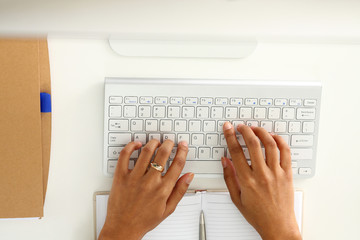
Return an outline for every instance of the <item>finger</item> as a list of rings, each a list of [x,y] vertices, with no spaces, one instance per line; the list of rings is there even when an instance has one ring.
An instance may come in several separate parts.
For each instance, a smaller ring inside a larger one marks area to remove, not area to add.
[[[139,177],[144,175],[148,167],[152,157],[156,149],[159,147],[160,143],[158,140],[154,139],[153,139],[149,141],[142,149],[139,157],[131,174],[132,175],[136,177]]]
[[[194,173],[188,173],[184,175],[183,175],[176,183],[167,201],[167,203],[166,208],[164,213],[165,217],[169,216],[172,212],[173,213],[176,208],[177,205],[183,197],[187,190],[190,184],[194,177]]]
[[[266,165],[261,149],[260,143],[257,137],[254,133],[251,128],[245,125],[238,125],[238,130],[243,136],[250,155],[252,169],[255,171],[261,171],[261,172],[265,171]]]
[[[184,167],[186,161],[186,157],[188,152],[188,146],[186,142],[180,142],[178,145],[176,154],[173,161],[164,177],[165,182],[173,186],[179,177]]]
[[[240,193],[240,187],[238,179],[236,175],[236,171],[232,163],[229,158],[224,157],[223,156],[221,160],[222,162],[224,174],[224,179],[230,194],[231,198],[235,205],[237,205],[241,204]]]
[[[130,142],[122,149],[119,156],[118,161],[114,174],[114,176],[121,174],[125,174],[128,173],[129,160],[131,155],[134,151],[138,149],[142,146],[141,142]]]
[[[240,178],[243,176],[247,177],[246,176],[250,175],[251,170],[247,162],[243,151],[236,137],[234,128],[230,122],[226,122],[223,126],[224,135],[226,139],[227,145],[236,170]]]
[[[174,145],[174,142],[170,140],[166,140],[158,149],[154,159],[154,162],[164,167],[166,163],[169,158]],[[161,176],[161,172],[151,167],[148,172],[149,176],[152,176],[156,175]]]
[[[267,165],[272,169],[274,169],[280,166],[279,163],[279,154],[276,142],[270,133],[269,133],[263,128],[257,127],[253,127],[252,129],[254,133],[260,140],[264,146],[265,150],[265,157]]]
[[[292,175],[292,169],[291,164],[292,166],[291,157],[291,153],[289,145],[286,142],[281,136],[277,135],[273,135],[273,137],[277,144],[278,148],[280,151],[280,165],[286,172],[290,172]]]

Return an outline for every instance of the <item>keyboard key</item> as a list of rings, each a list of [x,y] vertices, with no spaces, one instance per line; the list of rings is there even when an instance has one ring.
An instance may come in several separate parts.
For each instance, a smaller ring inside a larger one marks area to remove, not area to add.
[[[304,106],[316,106],[317,100],[313,99],[308,99],[304,100]]]
[[[247,126],[252,127],[250,126],[258,127],[258,121],[247,121],[246,124]]]
[[[269,119],[279,119],[280,117],[280,113],[281,109],[279,108],[269,108],[268,111],[269,111],[268,116]]]
[[[109,130],[112,131],[128,131],[129,129],[129,121],[127,120],[109,120]]]
[[[315,128],[315,123],[313,122],[303,122],[303,132],[306,133],[313,133]]]
[[[136,104],[137,102],[137,97],[135,96],[126,96],[124,100],[125,104]]]
[[[223,146],[227,146],[226,138],[225,138],[224,134],[221,134],[220,137],[220,145]]]
[[[125,147],[109,147],[108,150],[108,157],[111,158],[115,158],[117,159],[119,157],[120,153],[124,148]],[[131,154],[130,159],[137,159],[138,157],[138,150],[136,150]]]
[[[277,122],[279,121],[275,122],[275,129],[274,129],[276,133],[282,133],[286,132],[287,127],[287,123],[285,122]]]
[[[179,118],[180,116],[180,107],[174,106],[169,106],[168,109],[168,117],[171,118]]]
[[[190,142],[190,134],[178,134],[177,137],[177,143],[179,143],[183,141],[185,141],[189,146]]]
[[[108,141],[110,145],[125,145],[131,142],[131,133],[109,133],[109,137]]]
[[[207,134],[206,137],[206,145],[209,146],[214,146],[218,145],[218,141],[219,135],[217,134]]]
[[[145,130],[143,128],[143,120],[136,119],[136,121],[134,118],[132,121],[131,119],[130,125],[131,131],[141,131]]]
[[[173,159],[174,159],[175,155],[176,157],[177,147],[173,147],[173,148],[170,154],[170,158]]]
[[[128,118],[135,117],[136,117],[136,106],[124,106],[124,117]]]
[[[200,132],[201,130],[201,121],[199,120],[190,120],[189,123],[189,131],[192,132]]]
[[[141,96],[139,102],[140,100],[140,104],[152,104],[153,102],[153,98],[149,96]]]
[[[210,148],[206,147],[200,147],[198,150],[198,158],[202,160],[210,159]]]
[[[185,118],[194,118],[195,116],[195,107],[183,107],[182,110],[182,117]]]
[[[204,134],[192,134],[191,139],[191,144],[195,146],[200,146],[204,144]]]
[[[186,159],[187,160],[195,160],[196,158],[196,148],[194,147],[189,147],[188,149],[188,153]]]
[[[216,105],[227,105],[228,103],[228,98],[222,97],[218,98],[215,98],[215,101]]]
[[[226,119],[233,119],[237,118],[238,114],[238,109],[235,107],[226,107],[225,112]]]
[[[144,133],[137,133],[135,134],[134,135],[134,141],[138,141],[142,143],[144,146],[146,143],[146,134]]]
[[[311,147],[313,144],[313,135],[292,135],[291,140],[291,146],[300,147]]]
[[[165,111],[166,107],[164,106],[154,106],[153,109],[153,117],[156,118],[164,118],[166,114],[165,112],[166,110]]]
[[[167,104],[168,102],[168,98],[166,97],[155,97],[155,103],[158,104]]]
[[[266,117],[266,108],[255,108],[254,111],[254,118],[257,119],[265,119]]]
[[[290,99],[290,104],[288,105],[293,106],[301,106],[302,104],[302,100],[300,99]]]
[[[271,121],[261,121],[261,122],[260,126],[266,130],[268,132],[273,132],[273,125]]]
[[[293,148],[291,150],[291,159],[294,160],[311,160],[313,155],[313,150],[311,149]]]
[[[150,106],[146,106],[140,105],[139,108],[139,117],[148,118],[151,116],[151,108]]]
[[[161,134],[157,133],[151,133],[153,134],[149,134],[149,141],[154,139],[158,139],[156,140],[161,141]]]
[[[145,123],[145,129],[147,132],[158,131],[158,120],[146,120]]]
[[[171,120],[160,120],[160,131],[163,132],[168,132],[172,131],[172,127],[173,121]]]
[[[221,107],[212,107],[211,110],[211,118],[220,119],[218,118],[223,118],[223,110],[225,110]]]
[[[293,175],[297,175],[298,173],[298,168],[292,168],[292,171]]]
[[[230,104],[233,105],[242,105],[243,103],[242,102],[242,98],[231,98],[230,100]]]
[[[286,120],[290,119],[294,119],[295,117],[295,108],[283,108],[283,119],[287,119]]]
[[[110,96],[109,99],[109,103],[114,104],[121,104],[123,99],[121,96]]]
[[[203,119],[204,118],[208,118],[209,116],[209,107],[197,107],[197,118]]]
[[[245,122],[243,121],[233,121],[232,123],[236,132],[239,132],[237,130],[237,126],[240,124],[245,125]]]
[[[214,121],[205,121],[203,122],[204,126],[203,125],[204,129],[204,132],[214,132],[215,130],[215,126],[216,122]]]
[[[114,173],[116,168],[117,162],[117,160],[109,160],[108,163],[107,167],[108,167],[107,169],[108,173]],[[135,161],[134,160],[130,160],[129,163],[129,167],[127,168],[132,169],[133,169],[135,165]]]
[[[163,134],[163,142],[166,140],[170,140],[174,142],[175,144],[176,142],[175,134],[169,133],[171,134]]]
[[[267,98],[263,98],[265,99],[260,99],[260,105],[265,106],[271,106],[273,103],[273,99]]]
[[[182,169],[182,173],[193,172],[196,174],[197,173],[217,174],[221,174],[223,173],[223,169],[220,161],[206,161],[202,160],[200,161],[188,161],[186,162],[183,170]],[[173,161],[170,161],[170,165],[172,162]]]
[[[287,105],[287,99],[282,99],[284,98],[280,99],[275,99],[275,106],[283,106]]]
[[[257,105],[258,103],[258,99],[254,98],[246,98],[245,101],[245,105]]]
[[[311,168],[299,168],[299,174],[302,175],[311,175]]]
[[[298,108],[297,111],[297,119],[302,120],[314,120],[315,118],[315,108]]]
[[[228,122],[226,121],[217,121],[217,131],[219,132],[223,132],[223,126],[225,122]]]
[[[175,120],[175,131],[178,132],[185,132],[187,129],[187,121],[185,120]]]
[[[109,117],[121,117],[122,115],[122,107],[120,106],[110,106],[109,109]]]
[[[212,159],[219,160],[220,160],[222,159],[220,158],[225,156],[225,148],[220,148],[216,147],[216,149],[214,146],[212,153]]]
[[[189,97],[185,98],[185,104],[191,105],[192,104],[198,104],[198,98],[194,97]]]
[[[252,109],[250,108],[240,108],[240,118],[244,118],[247,119],[251,118],[252,114]]]
[[[181,97],[171,97],[170,100],[170,104],[183,104],[183,98]]]
[[[213,104],[213,98],[209,97],[204,97],[200,99],[200,101],[201,105],[209,105]]]
[[[300,132],[301,128],[300,130],[301,126],[301,122],[289,122],[289,132],[292,133],[296,133]]]

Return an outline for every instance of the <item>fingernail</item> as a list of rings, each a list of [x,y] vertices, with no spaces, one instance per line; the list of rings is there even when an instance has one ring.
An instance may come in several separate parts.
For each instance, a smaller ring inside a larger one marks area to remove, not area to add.
[[[223,168],[226,168],[227,167],[227,163],[225,158],[223,157],[222,156],[221,161]]]
[[[275,136],[275,133],[274,132],[270,132],[270,135]]]
[[[190,173],[187,178],[186,181],[187,184],[189,185],[192,181],[194,177],[194,173]]]
[[[182,141],[180,142],[179,143],[179,144],[185,147],[188,147],[188,145],[186,141]]]
[[[225,122],[223,128],[225,130],[231,129],[232,127],[233,126],[229,123],[231,122]]]

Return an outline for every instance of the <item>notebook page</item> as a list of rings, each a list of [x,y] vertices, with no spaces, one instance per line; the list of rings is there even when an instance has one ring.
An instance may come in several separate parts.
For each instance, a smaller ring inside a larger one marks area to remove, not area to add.
[[[107,213],[107,207],[108,199],[109,195],[96,195],[96,237],[97,239],[105,222],[106,217]]]
[[[207,240],[216,240],[220,239],[225,240],[236,240],[240,239],[245,240],[261,240],[261,238],[254,228],[249,224],[232,202],[228,192],[203,193],[203,199],[202,201],[205,218],[206,231],[207,235]],[[294,206],[296,218],[298,222],[301,231],[302,203],[302,192],[295,192],[295,206]]]
[[[178,205],[176,209],[173,214],[166,219],[158,226],[153,230],[148,233],[144,236],[143,240],[199,240],[199,220],[201,209],[201,193],[190,193],[185,195]]]

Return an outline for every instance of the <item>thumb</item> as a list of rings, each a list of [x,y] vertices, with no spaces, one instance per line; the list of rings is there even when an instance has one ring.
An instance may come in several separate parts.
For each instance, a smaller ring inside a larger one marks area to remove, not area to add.
[[[241,204],[240,192],[240,188],[238,180],[236,173],[236,171],[231,160],[225,157],[222,157],[221,160],[223,167],[224,174],[224,178],[232,200],[235,205],[239,206],[239,204]]]

